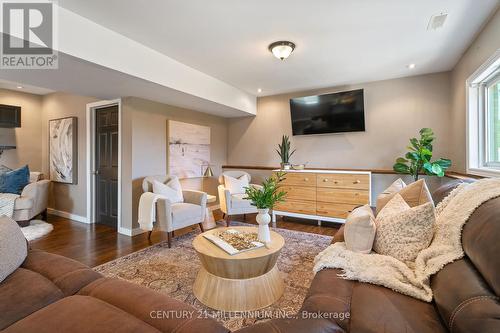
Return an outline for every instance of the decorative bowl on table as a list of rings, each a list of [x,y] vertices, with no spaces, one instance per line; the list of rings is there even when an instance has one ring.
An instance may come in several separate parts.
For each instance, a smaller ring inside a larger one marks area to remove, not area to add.
[[[305,168],[305,164],[294,164],[291,166],[293,170],[304,170]]]

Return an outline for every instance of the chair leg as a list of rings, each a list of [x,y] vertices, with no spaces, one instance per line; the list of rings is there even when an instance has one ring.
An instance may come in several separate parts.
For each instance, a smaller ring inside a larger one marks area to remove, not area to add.
[[[149,231],[148,234],[148,240],[152,239],[151,238],[152,231]]]
[[[226,215],[226,224],[228,228],[230,225],[230,221],[231,223],[230,219],[230,215]]]
[[[226,215],[227,214],[223,213],[222,218],[223,219],[225,219]]]
[[[199,223],[198,224],[200,228],[201,232],[204,232],[203,224],[201,222]]]
[[[172,237],[175,237],[174,229],[171,233]]]
[[[245,222],[246,220],[246,214],[243,214],[243,218]]]
[[[173,234],[172,232],[168,232],[167,235],[168,248],[171,248],[172,238]]]
[[[42,219],[45,221],[47,221],[48,217],[48,213],[46,208],[41,214]]]

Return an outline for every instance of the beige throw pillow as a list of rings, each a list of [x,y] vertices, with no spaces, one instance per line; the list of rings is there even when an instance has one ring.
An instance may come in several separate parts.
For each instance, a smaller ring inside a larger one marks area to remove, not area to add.
[[[356,208],[347,217],[344,229],[344,237],[347,249],[354,252],[367,253],[371,252],[376,232],[375,219],[371,207],[368,205]]]
[[[412,207],[405,201],[401,195],[396,194],[385,206],[376,218],[376,225],[377,229],[373,248],[377,253],[391,256],[402,261],[414,261],[420,251],[428,247],[433,238],[435,222],[435,211],[433,202],[428,202],[418,206]]]
[[[378,195],[376,204],[377,210],[377,214],[382,208],[382,207],[386,205],[394,195],[404,188],[406,185],[403,180],[400,178],[395,181],[386,189],[381,193]]]
[[[246,174],[238,178],[235,178],[230,176],[224,175],[224,181],[225,187],[232,195],[235,194],[244,194],[245,192],[245,187],[249,187],[249,180],[247,175]]]
[[[424,179],[421,179],[409,185],[402,188],[399,192],[388,194],[377,200],[377,215],[384,207],[396,194],[400,194],[401,196],[410,207],[415,207],[423,204],[429,202],[433,203],[433,199]]]
[[[153,193],[162,195],[166,197],[171,203],[182,203],[184,200],[183,196],[182,189],[179,179],[175,177],[165,184],[162,183],[156,180],[153,181]]]
[[[27,255],[27,242],[18,224],[13,220],[7,217],[3,216],[0,219],[0,282],[1,282],[17,269],[24,261]]]

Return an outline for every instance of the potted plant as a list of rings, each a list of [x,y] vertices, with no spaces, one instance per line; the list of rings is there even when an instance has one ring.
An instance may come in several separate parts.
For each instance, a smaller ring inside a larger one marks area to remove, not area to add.
[[[270,233],[268,224],[270,223],[271,219],[268,211],[274,207],[276,203],[283,201],[286,194],[286,192],[279,190],[279,183],[283,181],[284,177],[284,173],[279,172],[274,175],[264,180],[261,186],[250,186],[245,188],[246,198],[250,200],[253,206],[256,206],[258,213],[256,219],[259,225],[258,230],[258,240],[265,243],[270,242]]]
[[[290,158],[296,150],[291,151],[291,144],[288,136],[287,135],[283,135],[281,144],[278,145],[278,149],[276,149],[277,152],[281,159],[281,169],[286,170],[290,169]]]
[[[442,158],[436,161],[431,162],[433,146],[432,143],[435,139],[432,129],[428,128],[422,128],[420,131],[420,139],[415,138],[411,138],[408,148],[410,151],[406,153],[405,158],[401,157],[397,159],[392,169],[398,173],[407,174],[411,174],[416,182],[419,178],[419,174],[424,173],[430,176],[435,176],[442,177],[445,175],[445,171],[451,166],[451,160]]]

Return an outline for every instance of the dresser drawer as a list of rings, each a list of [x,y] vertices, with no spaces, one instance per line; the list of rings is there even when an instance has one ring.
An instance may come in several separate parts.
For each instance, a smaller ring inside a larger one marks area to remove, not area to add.
[[[322,174],[317,174],[317,187],[336,188],[359,189],[369,190],[370,174],[342,174],[324,173]]]
[[[316,188],[314,187],[300,186],[280,186],[280,188],[279,189],[287,193],[285,198],[287,200],[310,201],[316,201]]]
[[[291,185],[296,186],[294,185],[303,186],[310,186],[315,187],[316,185],[316,174],[314,173],[301,173],[289,172],[284,175],[284,179],[285,178],[281,184],[285,186],[287,185]]]
[[[344,219],[349,215],[352,210],[360,205],[353,204],[333,203],[329,203],[317,202],[316,215],[320,216],[331,217],[337,218]]]
[[[287,200],[287,201],[280,203],[279,203],[273,208],[276,210],[289,212],[303,214],[315,215],[316,213],[316,202],[312,201],[308,202],[309,201],[301,201]]]
[[[343,203],[363,205],[369,203],[369,191],[367,190],[346,189],[336,188],[317,188],[317,201],[329,203]]]

